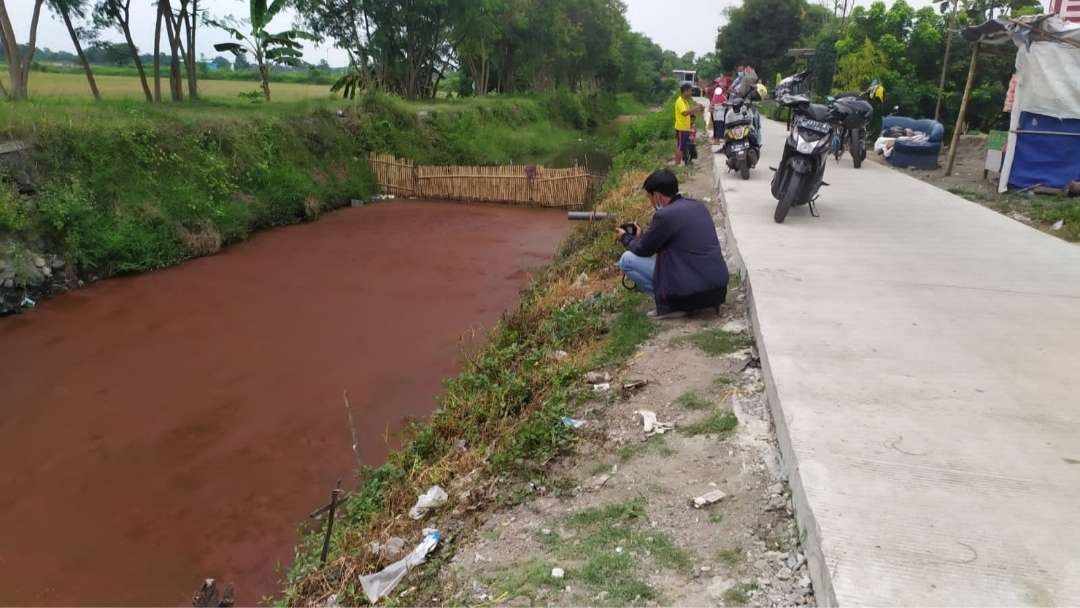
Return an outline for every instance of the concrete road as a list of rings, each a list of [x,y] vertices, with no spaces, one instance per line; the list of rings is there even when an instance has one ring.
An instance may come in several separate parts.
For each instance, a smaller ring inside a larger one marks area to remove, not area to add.
[[[786,134],[782,125],[769,122],[764,158],[747,183],[726,172],[721,155],[715,156],[729,215],[729,238],[733,238],[751,286],[753,318],[775,418],[819,602],[824,605],[1080,605],[1080,249],[870,160],[856,171],[849,156],[828,165],[817,219],[803,207],[793,209],[784,224],[775,224],[768,183]]]

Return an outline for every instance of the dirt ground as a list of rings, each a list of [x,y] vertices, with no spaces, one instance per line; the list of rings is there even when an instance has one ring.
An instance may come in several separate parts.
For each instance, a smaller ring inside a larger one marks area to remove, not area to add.
[[[664,322],[623,368],[597,371],[611,374],[611,390],[603,390],[574,417],[586,421],[573,453],[553,464],[540,498],[488,514],[475,532],[458,535],[451,559],[438,575],[439,604],[534,606],[561,605],[737,605],[768,606],[815,605],[781,468],[761,373],[751,343],[744,292],[735,280],[719,316],[711,311],[691,319]],[[640,410],[652,410],[660,421],[674,424],[674,430],[647,438],[643,431]],[[712,175],[702,167],[683,190],[702,199],[710,197]],[[724,498],[700,509],[692,506],[692,499],[719,490]],[[647,386],[631,394],[620,390],[624,383],[648,379]],[[395,603],[409,602],[407,583],[396,594]]]
[[[991,173],[986,179],[982,178],[986,155],[986,136],[979,134],[961,136],[958,146],[953,175],[945,177],[945,164],[947,160],[947,150],[943,148],[939,169],[927,170],[910,168],[897,170],[906,171],[921,180],[945,189],[958,189],[993,196],[997,191],[997,174]],[[868,158],[891,167],[884,157],[871,153]]]

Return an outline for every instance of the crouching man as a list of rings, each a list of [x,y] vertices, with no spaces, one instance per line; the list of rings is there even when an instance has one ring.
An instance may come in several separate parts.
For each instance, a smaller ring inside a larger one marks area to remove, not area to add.
[[[728,281],[728,272],[711,215],[701,202],[680,196],[678,179],[669,169],[654,171],[645,181],[643,187],[648,198],[656,210],[648,229],[634,236],[622,229],[617,229],[618,238],[627,250],[619,260],[620,269],[643,291],[655,299],[655,309],[648,313],[651,318],[662,319],[678,318],[698,309],[717,307],[725,301]]]

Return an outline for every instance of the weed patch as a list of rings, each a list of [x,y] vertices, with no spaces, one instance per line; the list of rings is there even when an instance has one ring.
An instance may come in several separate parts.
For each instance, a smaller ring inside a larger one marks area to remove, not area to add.
[[[607,605],[639,605],[658,598],[656,590],[640,577],[640,573],[660,568],[685,572],[691,568],[691,559],[685,551],[676,546],[670,537],[648,525],[645,498],[639,498],[592,508],[570,515],[563,520],[563,525],[573,531],[572,537],[562,538],[556,533],[538,535],[537,539],[564,562],[578,564],[567,573],[570,578],[576,577],[594,593],[603,592]]]
[[[744,606],[748,604],[750,600],[750,593],[758,589],[758,585],[752,581],[748,583],[741,583],[734,586],[723,593],[722,598],[725,605],[730,606]]]
[[[690,344],[698,348],[707,354],[715,356],[733,352],[747,348],[752,345],[752,341],[745,333],[737,332],[728,332],[718,328],[702,330],[692,335],[673,339],[672,345]]]
[[[649,321],[643,309],[644,305],[644,297],[628,291],[621,299],[618,316],[612,326],[609,338],[605,346],[596,357],[595,362],[596,366],[603,366],[622,359],[633,353],[639,345],[654,335],[656,328],[654,324]]]
[[[741,547],[734,547],[719,551],[716,559],[729,568],[734,568],[744,562],[746,558],[745,550]]]
[[[694,391],[688,391],[679,396],[674,403],[682,408],[695,411],[708,409],[713,406],[712,402]]]
[[[737,426],[738,422],[737,418],[732,412],[726,411],[714,411],[704,418],[688,425],[681,427],[681,431],[686,434],[691,436],[707,434],[723,434],[731,431]]]
[[[648,438],[644,441],[625,446],[618,451],[618,457],[621,462],[627,462],[636,458],[652,453],[657,454],[664,457],[673,455],[674,451],[667,443],[666,438],[660,435],[655,435]]]

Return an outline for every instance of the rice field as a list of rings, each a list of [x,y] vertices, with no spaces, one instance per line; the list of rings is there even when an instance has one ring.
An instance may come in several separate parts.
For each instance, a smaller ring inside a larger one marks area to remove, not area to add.
[[[88,84],[83,74],[77,74],[42,72],[35,72],[30,75],[29,87],[31,96],[91,97]],[[94,76],[102,97],[108,99],[143,99],[142,89],[137,77],[106,75]],[[270,81],[271,93],[273,101],[293,101],[307,99],[330,98],[331,94],[327,85],[278,82]],[[252,81],[241,81],[200,79],[198,83],[200,97],[211,98],[239,99],[239,94],[259,91],[259,83]],[[163,95],[168,96],[167,81],[163,80]]]

